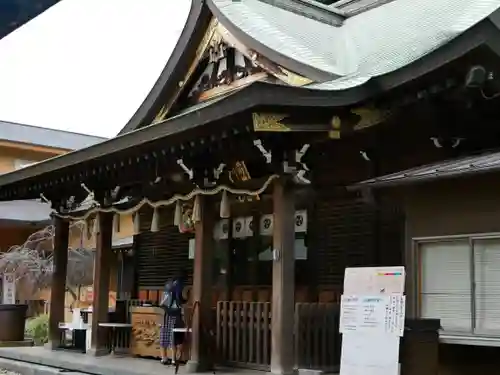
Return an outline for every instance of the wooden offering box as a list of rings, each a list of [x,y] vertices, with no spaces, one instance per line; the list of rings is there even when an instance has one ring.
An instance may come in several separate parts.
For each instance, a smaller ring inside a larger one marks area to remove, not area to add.
[[[164,309],[157,307],[131,307],[130,311],[131,315],[132,332],[131,345],[130,351],[132,355],[147,357],[160,358],[160,345],[159,341],[160,335],[160,330],[164,317]],[[187,360],[189,350],[183,350],[184,357],[180,360]],[[172,358],[172,353],[169,350],[168,357]],[[179,351],[177,355],[181,355]]]
[[[130,310],[131,315],[132,333],[130,354],[145,357],[160,357],[160,346],[159,342],[160,332],[160,327],[163,322],[164,310],[158,307],[132,307]]]

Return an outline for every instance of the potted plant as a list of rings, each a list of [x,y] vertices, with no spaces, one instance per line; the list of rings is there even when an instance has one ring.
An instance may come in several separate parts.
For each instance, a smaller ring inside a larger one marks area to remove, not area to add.
[[[12,275],[17,292],[17,298],[22,296],[22,300],[35,300],[41,291],[50,289],[53,266],[53,238],[54,230],[53,226],[49,226],[32,234],[24,244],[12,247],[6,252],[0,254],[0,275]],[[94,253],[92,249],[79,248],[75,249],[70,248],[68,253],[67,282],[67,290],[75,302],[79,299],[79,288],[84,285],[93,285],[93,267]],[[2,304],[0,299],[0,342],[12,342],[23,341],[24,337],[28,307],[27,303],[17,303]]]

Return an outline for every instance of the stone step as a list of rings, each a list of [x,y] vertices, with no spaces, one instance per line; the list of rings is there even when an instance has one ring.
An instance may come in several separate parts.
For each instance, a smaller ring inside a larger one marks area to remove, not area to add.
[[[12,360],[4,358],[0,358],[0,369],[5,370],[23,375],[89,375],[84,373],[64,370],[66,369],[47,366],[16,360]]]

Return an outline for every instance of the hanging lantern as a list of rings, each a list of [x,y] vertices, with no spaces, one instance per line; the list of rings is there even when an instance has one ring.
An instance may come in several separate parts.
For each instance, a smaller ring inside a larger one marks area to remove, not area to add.
[[[175,226],[179,226],[181,224],[182,218],[182,209],[181,204],[179,200],[177,200],[175,209],[174,218],[174,224]]]
[[[194,202],[192,216],[192,221],[195,223],[201,221],[201,208],[200,199],[201,199],[199,195],[196,195]]]
[[[93,229],[92,232],[95,237],[99,232],[100,234],[100,225],[99,214],[96,214],[93,225]]]
[[[230,216],[230,204],[228,194],[226,190],[224,190],[222,194],[222,197],[220,207],[220,217],[223,218],[229,218]]]
[[[133,215],[133,233],[134,235],[138,235],[140,232],[140,217],[139,212],[135,212]]]
[[[158,232],[160,229],[160,215],[159,210],[156,206],[154,209],[152,218],[150,231],[153,232]]]
[[[115,213],[113,217],[113,232],[115,233],[119,233],[120,231],[120,221],[121,219],[120,214],[116,213]]]

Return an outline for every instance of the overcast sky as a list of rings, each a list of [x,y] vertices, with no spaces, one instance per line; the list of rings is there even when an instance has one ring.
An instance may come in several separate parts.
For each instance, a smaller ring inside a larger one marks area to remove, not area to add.
[[[133,115],[153,86],[174,48],[185,24],[192,0],[63,0],[17,30],[0,40],[0,120],[108,137],[114,137]]]

